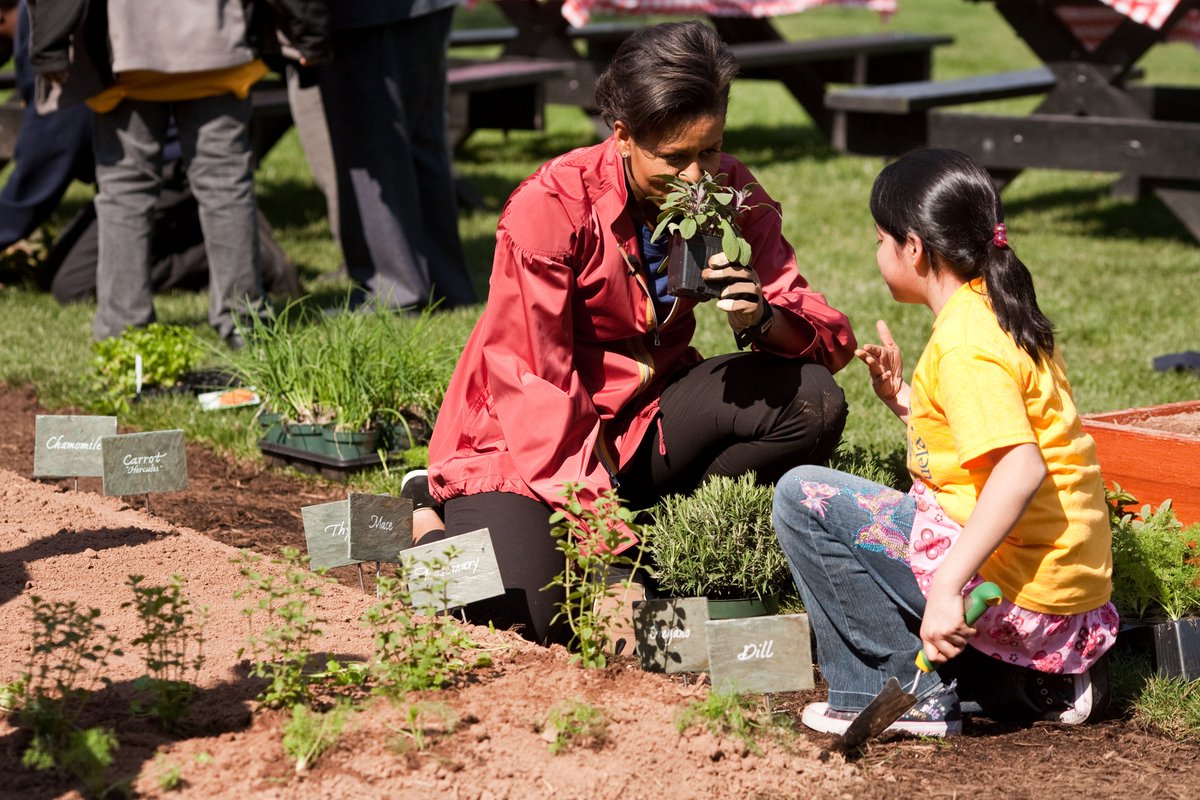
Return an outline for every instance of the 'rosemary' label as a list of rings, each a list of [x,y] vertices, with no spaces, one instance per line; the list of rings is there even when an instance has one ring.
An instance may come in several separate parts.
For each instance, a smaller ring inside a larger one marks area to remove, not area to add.
[[[485,528],[425,545],[419,545],[404,551],[403,561],[414,606],[423,609],[443,610],[504,594],[504,588],[489,530]]]

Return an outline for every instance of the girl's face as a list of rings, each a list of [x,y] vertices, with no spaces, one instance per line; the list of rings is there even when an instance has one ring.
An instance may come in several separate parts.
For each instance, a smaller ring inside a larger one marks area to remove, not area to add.
[[[614,131],[626,168],[627,183],[637,200],[649,200],[658,206],[667,192],[666,182],[654,176],[664,175],[681,176],[692,183],[698,181],[702,172],[718,174],[725,123],[725,117],[704,115],[684,123],[674,131],[659,137],[635,141],[627,127],[619,119],[614,124]]]
[[[903,242],[898,241],[876,224],[877,247],[876,258],[878,267],[895,300],[902,303],[924,303],[925,299],[922,289],[921,275],[917,267],[923,251],[918,240],[911,235]]]

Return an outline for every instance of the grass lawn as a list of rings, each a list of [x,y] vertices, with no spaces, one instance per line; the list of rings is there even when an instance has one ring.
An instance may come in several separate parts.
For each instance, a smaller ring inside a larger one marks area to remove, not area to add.
[[[1200,348],[1196,311],[1200,250],[1181,224],[1155,199],[1129,201],[1109,196],[1116,175],[1040,171],[1023,174],[1004,193],[1010,242],[1033,272],[1043,308],[1055,322],[1080,409],[1089,412],[1193,399],[1200,396],[1196,375],[1155,373],[1150,360],[1160,354]],[[868,191],[883,161],[833,153],[793,98],[776,83],[745,81],[736,85],[728,122],[726,148],[749,164],[766,190],[784,205],[784,232],[795,247],[804,276],[850,317],[861,339],[873,340],[875,320],[886,319],[906,355],[910,375],[932,323],[927,309],[894,304],[874,265],[874,233],[867,206]],[[90,340],[91,304],[62,307],[33,287],[19,282],[0,288],[0,382],[35,385],[47,407],[93,407],[96,395]],[[480,295],[486,294],[497,217],[509,192],[542,162],[562,151],[596,141],[591,125],[579,109],[552,106],[544,132],[477,132],[456,155],[456,166],[485,200],[484,209],[462,213],[459,224]],[[336,305],[347,287],[333,279],[341,257],[330,236],[321,194],[314,188],[294,131],[275,148],[257,173],[259,199],[283,247],[299,265],[305,288],[321,306]],[[948,78],[1036,66],[1038,61],[989,5],[948,0],[905,0],[890,29],[953,34],[956,43],[935,53],[935,77]],[[121,421],[145,429],[175,427],[241,455],[256,458],[255,431],[248,409],[208,415],[186,397],[140,402]],[[903,430],[872,394],[865,369],[853,364],[838,376],[852,404],[845,439],[848,450],[894,463],[901,454]],[[879,31],[880,18],[864,10],[825,8],[777,21],[788,37],[803,38]],[[1148,82],[1200,85],[1200,53],[1184,45],[1159,46],[1141,64]],[[215,343],[206,323],[207,295],[174,293],[158,297],[159,321],[188,326]],[[710,306],[698,308],[698,346],[708,356],[735,349],[723,314]],[[440,336],[462,346],[478,314],[478,307],[438,316]],[[370,491],[395,491],[396,469],[363,474],[354,488]],[[52,236],[93,191],[77,184],[47,231]],[[494,6],[460,12],[459,26],[483,26],[503,23]],[[1036,101],[1027,99],[985,104],[989,112],[1024,114]]]
[[[1080,408],[1088,412],[1190,399],[1200,394],[1194,375],[1156,373],[1151,366],[1153,356],[1198,347],[1195,311],[1198,246],[1158,200],[1129,201],[1109,197],[1114,175],[1036,170],[1022,175],[1004,193],[1011,243],[1034,274],[1043,307],[1056,324]],[[785,206],[784,232],[796,248],[803,275],[851,318],[861,339],[874,338],[874,320],[886,318],[913,366],[932,321],[926,309],[893,304],[873,262],[874,239],[866,199],[882,159],[836,155],[820,137],[801,108],[781,86],[772,82],[744,81],[735,86],[725,147],[750,165],[765,188]],[[45,403],[88,405],[92,390],[89,337],[91,306],[60,307],[38,291],[18,285],[0,291],[0,306],[8,323],[0,333],[0,381],[36,384]],[[551,106],[545,132],[478,131],[456,154],[456,165],[485,200],[486,208],[461,215],[461,231],[478,288],[485,294],[497,216],[508,193],[544,160],[569,148],[596,141],[590,125],[578,108]],[[345,287],[320,278],[336,271],[340,255],[331,240],[320,193],[314,187],[293,131],[275,148],[257,173],[260,201],[284,248],[299,263],[305,287],[328,306]],[[1034,66],[1038,61],[988,4],[906,0],[887,28],[953,34],[956,43],[935,52],[935,76],[944,78]],[[871,394],[864,370],[853,365],[838,376],[853,405],[845,440],[849,446],[877,453],[894,453],[900,442],[899,426]],[[872,32],[883,25],[875,14],[858,9],[824,8],[776,21],[787,36],[797,38]],[[1200,84],[1200,59],[1191,47],[1169,44],[1155,49],[1142,64],[1148,81]],[[204,295],[174,294],[158,298],[160,321],[191,326],[206,334]],[[701,307],[698,345],[706,355],[733,350],[732,338],[719,311]],[[479,311],[469,309],[444,316],[445,335],[464,340]],[[485,4],[460,14],[459,26],[500,24],[499,11]],[[93,191],[77,183],[50,232]],[[988,110],[1022,114],[1035,101],[1026,99],[987,104]],[[165,422],[162,412],[139,406],[128,420],[136,424]],[[199,435],[231,439],[223,423],[206,423]]]

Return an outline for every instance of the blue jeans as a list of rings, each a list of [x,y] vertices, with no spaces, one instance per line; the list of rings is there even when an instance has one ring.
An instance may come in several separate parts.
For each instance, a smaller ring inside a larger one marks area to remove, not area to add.
[[[913,661],[921,643],[918,633],[926,602],[908,565],[909,537],[915,511],[914,502],[904,493],[858,477],[819,466],[799,466],[786,473],[776,486],[773,522],[802,598],[816,639],[818,664],[829,686],[829,707],[850,712],[864,707],[893,675],[907,691],[917,671]],[[921,676],[917,689],[922,693],[941,685],[937,672]]]
[[[154,231],[154,208],[162,186],[163,147],[172,116],[176,123],[190,187],[197,200],[210,272],[209,322],[223,338],[236,331],[236,319],[264,313],[266,304],[258,260],[256,208],[248,133],[250,102],[229,93],[195,100],[171,102],[124,100],[110,113],[93,115],[93,146],[99,192],[95,200],[98,223],[97,309],[92,331],[97,340],[119,335],[127,326],[143,326],[155,321],[151,280],[151,242]]]

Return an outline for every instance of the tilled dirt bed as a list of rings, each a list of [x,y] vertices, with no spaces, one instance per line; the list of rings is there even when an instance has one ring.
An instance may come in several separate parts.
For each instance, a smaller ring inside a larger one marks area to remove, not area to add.
[[[1095,797],[1200,798],[1200,746],[1176,743],[1115,718],[1076,728],[1044,723],[1019,727],[968,718],[963,736],[944,742],[904,739],[874,742],[862,756],[848,759],[832,748],[832,737],[803,733],[764,741],[758,754],[739,742],[695,728],[679,733],[674,722],[678,711],[707,691],[702,684],[640,671],[628,657],[599,672],[571,666],[564,649],[532,646],[510,633],[471,628],[471,635],[491,653],[493,666],[471,673],[457,686],[395,703],[367,698],[334,747],[301,775],[284,756],[281,743],[286,715],[254,703],[260,684],[247,676],[238,651],[246,642],[245,600],[232,597],[244,582],[232,560],[243,547],[271,557],[287,545],[304,547],[299,507],[345,497],[344,487],[293,478],[252,463],[231,463],[200,446],[188,445],[189,490],[154,496],[149,514],[137,499],[102,497],[98,480],[39,482],[31,480],[34,418],[41,410],[30,390],[0,389],[0,537],[0,682],[16,677],[30,654],[29,597],[77,601],[100,610],[103,623],[126,643],[140,632],[126,583],[130,573],[164,581],[174,572],[188,577],[187,594],[210,610],[200,694],[180,732],[169,733],[128,713],[133,681],[144,671],[136,647],[108,663],[110,684],[88,707],[82,723],[114,727],[120,742],[112,779],[130,778],[137,797],[235,798],[692,798]],[[358,588],[357,572],[342,570],[318,604],[326,624],[321,649],[344,659],[367,657],[371,639],[357,621],[374,598]],[[81,789],[65,777],[23,769],[20,758],[28,736],[0,716],[0,798],[80,797]],[[604,735],[555,755],[541,730],[552,706],[575,697],[602,711],[608,723]],[[437,718],[458,721],[429,726],[424,750],[402,733],[405,707],[420,700],[438,704]],[[773,697],[774,711],[795,718],[805,703],[821,698],[820,691]],[[163,778],[174,769],[181,780],[169,791]]]

